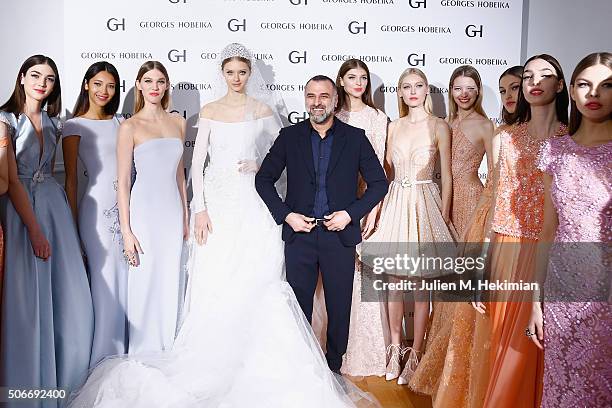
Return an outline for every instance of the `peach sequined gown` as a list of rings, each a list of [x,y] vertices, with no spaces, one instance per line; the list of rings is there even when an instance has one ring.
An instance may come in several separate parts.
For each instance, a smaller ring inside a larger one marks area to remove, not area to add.
[[[483,186],[478,176],[478,170],[484,155],[484,149],[475,146],[463,132],[461,128],[461,121],[457,120],[452,127],[452,160],[451,165],[452,169],[453,189],[453,194],[451,220],[457,231],[460,236],[464,233],[467,224],[471,216],[483,190]]]
[[[477,386],[466,373],[471,371],[473,339],[476,319],[480,318],[470,304],[463,302],[435,302],[427,338],[425,353],[409,385],[417,393],[431,395],[433,407],[468,407],[474,398],[470,388]],[[477,173],[485,151],[476,147],[466,136],[460,128],[460,121],[456,121],[452,128],[452,165],[453,187],[452,221],[460,237],[460,242],[483,242],[485,233],[484,229],[489,217],[491,198],[491,187],[485,190],[487,201],[477,209],[475,208],[483,189]]]
[[[544,189],[542,173],[536,166],[539,152],[547,139],[538,139],[527,132],[527,122],[509,127],[500,133],[501,146],[495,210],[492,228],[495,233],[491,247],[491,280],[533,281],[536,258],[536,243],[542,227],[543,215]],[[501,302],[490,302],[488,308],[490,319],[490,373],[487,390],[484,399],[484,406],[494,408],[539,408],[542,396],[543,354],[525,334],[531,312],[532,293],[526,292],[513,292]],[[555,136],[567,134],[566,126],[561,125]]]

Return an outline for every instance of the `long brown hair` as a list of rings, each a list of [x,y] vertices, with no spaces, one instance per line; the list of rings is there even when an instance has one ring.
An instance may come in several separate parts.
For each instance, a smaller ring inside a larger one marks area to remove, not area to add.
[[[583,58],[577,65],[573,72],[570,82],[570,86],[573,88],[578,75],[591,66],[599,65],[603,65],[612,70],[612,53],[608,52],[598,52],[596,53],[592,53]],[[578,109],[575,100],[571,99],[570,102],[569,133],[571,136],[579,129],[582,119],[582,114]],[[612,113],[609,118],[612,119]]]
[[[567,86],[561,66],[555,58],[547,54],[539,54],[531,57],[525,62],[524,67],[526,67],[528,63],[536,59],[541,59],[551,64],[556,71],[557,79],[563,83],[562,90],[556,94],[555,101],[556,116],[559,121],[567,126],[568,122],[568,112],[569,96]],[[524,123],[531,120],[531,107],[525,98],[523,90],[523,84],[520,85],[517,106],[515,113],[508,124],[520,123]]]
[[[169,105],[169,91],[170,81],[169,76],[166,69],[161,62],[157,61],[146,61],[140,68],[137,74],[136,81],[140,81],[145,73],[155,69],[159,70],[164,76],[167,82],[168,87],[165,91],[163,96],[161,102],[163,109],[167,109]],[[144,106],[144,99],[141,91],[136,88],[134,95],[135,100],[134,107],[134,114],[140,111]]]
[[[449,92],[448,96],[449,104],[449,110],[448,121],[451,122],[458,116],[458,107],[454,99],[452,90],[454,81],[457,78],[462,76],[470,78],[474,80],[477,86],[478,91],[478,95],[474,105],[474,111],[475,111],[486,118],[487,116],[482,106],[483,94],[481,77],[477,69],[470,65],[464,65],[456,68],[451,75],[449,82]]]
[[[366,105],[378,110],[374,104],[372,95],[371,84],[371,77],[369,69],[365,63],[359,59],[349,59],[342,64],[338,72],[336,79],[336,83],[338,98],[338,102],[336,107],[336,111],[343,109],[350,110],[350,100],[341,84],[341,80],[349,70],[361,68],[366,72],[367,78],[367,84],[364,92],[361,97],[362,100]]]
[[[32,66],[44,64],[49,65],[53,71],[55,76],[55,80],[52,91],[46,99],[42,103],[42,107],[46,106],[46,110],[49,117],[55,117],[61,113],[61,86],[59,73],[56,64],[51,58],[44,55],[33,55],[25,60],[19,70],[15,83],[14,91],[11,96],[0,108],[0,110],[12,113],[16,115],[22,114],[26,99],[25,89],[21,83],[21,79]]]
[[[523,66],[517,65],[519,66],[514,66],[507,69],[500,75],[498,82],[500,82],[503,77],[507,76],[511,76],[515,77],[519,79],[519,89],[522,85],[521,79],[522,81]],[[505,107],[502,102],[502,106],[501,117],[504,123],[512,123],[513,117],[516,113],[516,108],[514,113],[510,113]]]
[[[398,109],[399,113],[399,117],[403,117],[408,115],[409,111],[409,106],[405,103],[401,97],[400,92],[401,84],[405,77],[411,74],[415,74],[425,81],[426,86],[429,88],[428,80],[424,72],[417,68],[407,68],[400,76],[398,82],[397,89]],[[431,96],[430,91],[425,98],[424,109],[427,114],[433,114],[433,106]]]

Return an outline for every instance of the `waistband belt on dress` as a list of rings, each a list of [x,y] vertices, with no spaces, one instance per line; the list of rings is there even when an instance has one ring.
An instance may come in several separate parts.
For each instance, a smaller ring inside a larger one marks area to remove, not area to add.
[[[42,183],[46,178],[50,178],[54,176],[50,173],[43,173],[39,171],[37,171],[31,176],[22,175],[18,175],[19,180],[20,179],[26,179],[26,180],[30,179],[35,183]]]
[[[412,180],[407,176],[406,176],[399,181],[401,185],[401,187],[405,188],[409,188],[417,185],[433,183],[433,181],[431,180]]]

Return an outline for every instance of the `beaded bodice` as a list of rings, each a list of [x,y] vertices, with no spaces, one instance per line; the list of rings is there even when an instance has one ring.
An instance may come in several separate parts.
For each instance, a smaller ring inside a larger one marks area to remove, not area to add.
[[[499,164],[499,177],[497,188],[493,228],[494,232],[517,237],[522,237],[537,240],[542,227],[543,215],[544,189],[541,171],[536,166],[538,155],[546,139],[538,139],[530,135],[527,130],[527,123],[520,123],[500,132],[501,146]],[[567,133],[567,126],[561,125],[554,136],[559,136]]]

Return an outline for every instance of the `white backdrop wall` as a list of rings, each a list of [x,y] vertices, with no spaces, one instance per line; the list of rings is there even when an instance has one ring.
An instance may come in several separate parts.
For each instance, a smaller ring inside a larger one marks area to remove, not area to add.
[[[7,24],[20,31],[27,47],[12,45],[10,62],[2,67],[1,78],[7,96],[10,92],[10,79],[26,55],[39,52],[52,56],[60,66],[65,113],[68,117],[79,90],[81,79],[88,66],[95,61],[106,60],[116,65],[122,78],[122,113],[130,113],[133,106],[133,84],[138,67],[146,60],[158,60],[166,65],[172,80],[173,109],[185,116],[190,124],[195,124],[200,106],[214,96],[212,88],[219,73],[217,53],[229,42],[240,42],[252,49],[258,59],[258,64],[270,86],[281,94],[289,112],[286,123],[294,123],[306,117],[303,105],[303,84],[314,74],[322,73],[334,78],[342,62],[352,57],[363,59],[370,66],[375,102],[392,118],[397,116],[396,86],[399,74],[409,66],[419,67],[428,74],[433,90],[435,113],[445,116],[449,74],[457,65],[472,64],[480,70],[485,86],[485,109],[493,119],[498,116],[499,104],[496,94],[497,77],[502,70],[520,62],[523,0],[491,1],[469,0],[189,0],[141,0],[133,1],[109,0],[99,7],[88,1],[65,0],[50,7],[48,3],[32,3],[36,12],[23,3]],[[35,23],[25,30],[20,26],[34,15],[46,15],[44,26],[52,26],[52,30],[34,30]],[[190,129],[186,149],[192,148],[195,131]]]
[[[17,3],[3,1],[0,5],[0,33],[3,43],[0,53],[0,99],[5,100],[13,89],[16,71],[27,56],[38,53],[52,56],[58,64],[62,78],[64,106],[68,112],[73,106],[84,71],[94,61],[105,59],[116,65],[124,81],[121,112],[130,113],[132,105],[134,76],[141,63],[148,59],[158,59],[167,66],[173,83],[173,108],[183,114],[193,125],[200,105],[212,97],[211,86],[217,73],[215,53],[230,41],[242,42],[254,51],[267,78],[285,99],[292,123],[304,117],[301,85],[313,74],[322,73],[334,77],[343,59],[353,56],[366,60],[372,72],[375,100],[393,120],[397,115],[395,88],[399,74],[411,64],[425,70],[435,88],[434,100],[437,114],[444,116],[449,75],[456,66],[469,62],[480,70],[485,84],[485,109],[491,118],[497,118],[500,107],[497,94],[497,76],[508,66],[517,64],[533,53],[549,52],[560,60],[568,76],[579,58],[592,51],[610,49],[612,2],[605,0],[578,2],[570,0],[518,0],[496,1],[458,0],[148,0],[98,2],[71,0],[25,0]],[[186,146],[188,157],[194,132],[190,130]]]

